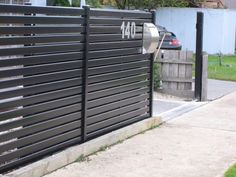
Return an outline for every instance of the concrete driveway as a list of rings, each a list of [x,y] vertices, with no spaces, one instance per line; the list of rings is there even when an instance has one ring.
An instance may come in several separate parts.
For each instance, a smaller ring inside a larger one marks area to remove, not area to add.
[[[226,95],[232,92],[236,91],[236,82],[226,81],[210,79],[208,79],[208,100],[214,100]]]
[[[236,91],[236,82],[224,81],[220,80],[208,79],[208,100],[210,101],[215,100],[224,96],[235,91]],[[159,93],[158,95],[155,91],[154,95],[153,108],[153,115],[159,115],[165,112],[181,106],[187,103],[189,103],[177,98],[173,98],[171,99],[167,97],[169,96],[161,97]]]
[[[90,156],[86,162],[74,163],[46,176],[47,177],[123,177],[221,177],[223,173],[236,159],[236,92],[222,98],[183,115],[165,124],[160,127],[134,137],[123,142],[95,155]]]
[[[185,104],[185,102],[181,102],[165,100],[153,100],[153,115],[156,116],[167,111],[171,110],[184,104]]]

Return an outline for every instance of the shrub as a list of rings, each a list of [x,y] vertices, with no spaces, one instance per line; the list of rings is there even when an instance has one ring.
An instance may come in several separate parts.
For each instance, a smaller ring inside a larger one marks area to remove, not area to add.
[[[157,90],[160,86],[160,65],[158,63],[154,63],[153,74],[154,86],[154,90]]]
[[[68,0],[54,0],[53,2],[53,6],[68,6],[66,7],[70,6],[70,4]]]

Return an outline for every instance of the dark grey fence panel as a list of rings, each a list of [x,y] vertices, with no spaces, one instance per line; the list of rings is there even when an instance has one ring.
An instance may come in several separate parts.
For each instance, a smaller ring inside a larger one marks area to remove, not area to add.
[[[85,141],[151,116],[151,96],[152,64],[151,55],[142,53],[142,37],[143,23],[152,21],[152,14],[146,12],[90,9],[89,7],[79,8],[47,7],[0,5],[0,61],[0,172],[4,172],[20,166],[72,145],[85,142]],[[127,24],[136,23],[132,37],[122,37],[121,26]]]
[[[83,9],[53,7],[36,7],[22,6],[0,5],[0,11],[5,14],[0,16],[0,46],[0,101],[0,172],[11,169],[42,156],[66,147],[73,144],[81,142],[82,94],[83,81],[82,80],[84,51],[84,21],[85,21]]]
[[[92,34],[89,45],[88,72],[88,98],[87,123],[86,135],[89,139],[100,135],[129,124],[146,118],[150,116],[149,107],[149,92],[148,88],[150,87],[150,55],[145,55],[141,54],[142,50],[142,29],[143,23],[152,21],[152,17],[151,13],[135,12],[129,11],[103,10],[91,9],[91,14],[89,22],[91,29],[90,33]],[[122,38],[122,34],[121,29],[122,23],[135,23],[136,27],[136,32],[134,38]],[[114,35],[115,40],[112,39]]]

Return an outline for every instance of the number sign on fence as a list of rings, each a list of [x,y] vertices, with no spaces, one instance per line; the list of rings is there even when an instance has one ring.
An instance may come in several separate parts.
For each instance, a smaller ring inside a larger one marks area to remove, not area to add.
[[[136,26],[135,22],[127,22],[127,24],[123,21],[121,26],[122,34],[122,39],[125,39],[126,36],[129,40],[130,36],[131,38],[135,38],[136,32]]]

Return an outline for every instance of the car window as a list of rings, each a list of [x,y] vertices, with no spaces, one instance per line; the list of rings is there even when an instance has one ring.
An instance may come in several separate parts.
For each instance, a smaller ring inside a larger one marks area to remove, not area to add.
[[[173,33],[170,34],[174,37],[175,37],[177,36]]]
[[[172,36],[172,35],[169,31],[168,33],[167,31],[166,36]]]

